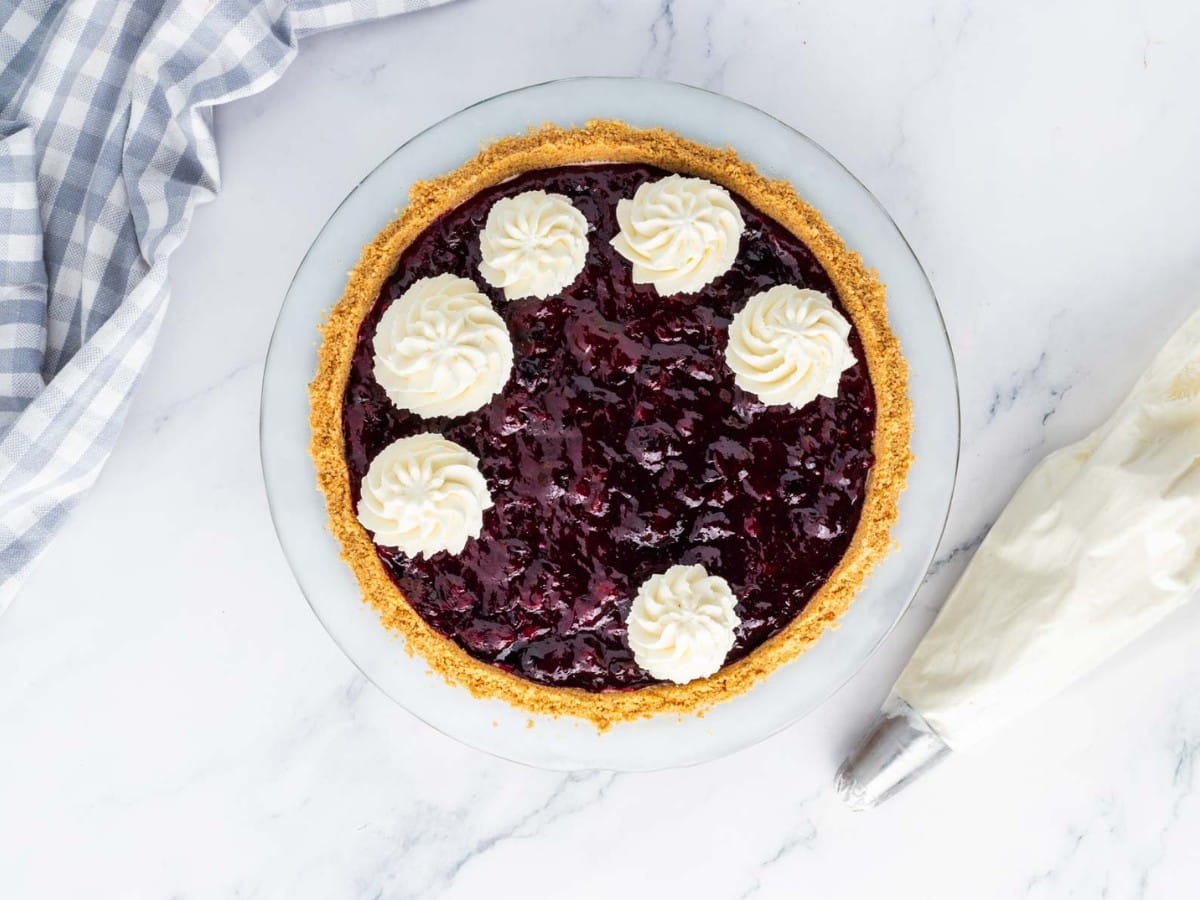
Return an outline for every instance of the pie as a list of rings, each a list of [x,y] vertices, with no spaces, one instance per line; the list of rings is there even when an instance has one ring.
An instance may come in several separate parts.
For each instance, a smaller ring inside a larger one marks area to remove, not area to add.
[[[790,183],[767,179],[731,150],[706,147],[665,131],[596,120],[574,130],[550,126],[497,141],[445,177],[414,185],[407,206],[365,249],[322,329],[318,373],[310,386],[312,453],[334,532],[368,602],[438,674],[474,692],[535,712],[581,717],[600,726],[648,715],[697,713],[746,689],[811,646],[847,609],[876,563],[886,555],[909,463],[910,413],[905,360],[887,322],[884,286]]]

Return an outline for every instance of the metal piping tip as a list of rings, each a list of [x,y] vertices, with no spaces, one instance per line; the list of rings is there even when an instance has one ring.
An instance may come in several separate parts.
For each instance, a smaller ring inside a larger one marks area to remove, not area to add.
[[[869,730],[839,769],[835,785],[840,796],[853,810],[865,810],[875,807],[934,766],[950,752],[950,748],[930,727],[919,714],[900,698],[892,696],[886,703]]]

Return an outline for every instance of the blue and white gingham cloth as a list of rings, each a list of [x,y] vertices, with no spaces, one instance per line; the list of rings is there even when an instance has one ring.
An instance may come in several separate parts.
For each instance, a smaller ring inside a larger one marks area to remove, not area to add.
[[[8,606],[23,576],[97,476],[115,444],[134,388],[155,340],[168,302],[167,260],[185,235],[195,204],[211,198],[218,188],[218,163],[211,131],[212,106],[262,91],[280,76],[296,54],[298,39],[307,33],[434,5],[438,0],[0,0],[0,613]]]

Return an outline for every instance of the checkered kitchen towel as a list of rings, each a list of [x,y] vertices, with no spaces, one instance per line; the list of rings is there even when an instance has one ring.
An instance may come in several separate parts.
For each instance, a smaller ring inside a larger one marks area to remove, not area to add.
[[[296,53],[298,39],[307,33],[438,4],[439,0],[0,0],[0,613],[7,607],[22,577],[96,477],[115,444],[135,384],[154,342],[168,302],[167,261],[185,234],[195,204],[211,198],[218,186],[218,164],[210,127],[212,106],[262,91],[282,74]]]

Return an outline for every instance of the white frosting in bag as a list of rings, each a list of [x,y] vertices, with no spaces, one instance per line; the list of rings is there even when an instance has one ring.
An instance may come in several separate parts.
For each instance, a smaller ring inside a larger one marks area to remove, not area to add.
[[[969,744],[1068,686],[1196,594],[1200,586],[1200,312],[1173,337],[1112,418],[1090,436],[1047,457],[1027,478],[997,521],[897,683],[896,692],[910,703],[952,748]]]

